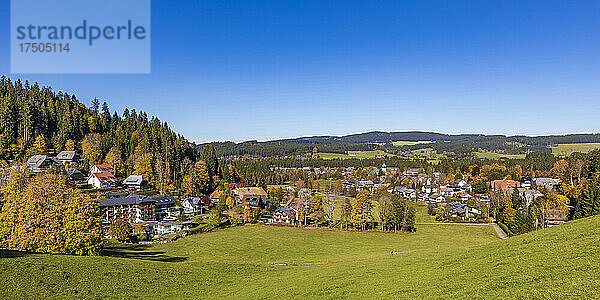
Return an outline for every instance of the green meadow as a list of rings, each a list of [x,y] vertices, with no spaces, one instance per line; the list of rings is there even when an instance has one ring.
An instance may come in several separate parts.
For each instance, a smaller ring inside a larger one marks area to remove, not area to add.
[[[333,159],[353,159],[351,158],[360,159],[370,159],[377,158],[377,156],[393,157],[394,155],[381,150],[374,150],[372,151],[348,151],[344,154],[338,153],[318,153],[319,157],[326,160]]]
[[[577,152],[586,153],[596,149],[600,149],[600,143],[576,143],[572,144],[558,144],[555,146],[550,147],[554,155],[563,156],[567,156],[573,153],[573,152]]]
[[[475,152],[476,156],[481,159],[489,159],[493,160],[506,159],[524,159],[526,155],[524,154],[518,154],[514,155],[508,154],[503,154],[491,152]]]
[[[345,298],[446,298],[450,299],[497,298],[570,298],[595,297],[600,291],[600,234],[597,229],[600,225],[600,217],[593,217],[503,240],[498,239],[491,226],[457,225],[418,225],[417,233],[342,232],[331,230],[256,225],[237,227],[191,236],[172,243],[155,245],[115,245],[107,248],[104,256],[88,257],[37,254],[12,251],[0,251],[0,272],[3,279],[0,299],[29,298],[201,298],[205,299],[226,298],[310,298],[314,299]],[[398,255],[390,256],[390,249],[396,249]],[[421,210],[420,221],[425,217]]]

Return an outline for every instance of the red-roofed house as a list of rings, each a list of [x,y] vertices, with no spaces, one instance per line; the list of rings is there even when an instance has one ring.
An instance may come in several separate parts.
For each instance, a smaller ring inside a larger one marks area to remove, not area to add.
[[[519,187],[520,187],[520,183],[519,181],[509,180],[493,180],[495,181],[491,181],[491,189],[495,191],[502,191],[506,193],[510,188]]]
[[[115,176],[116,175],[115,170],[110,164],[98,164],[91,167],[89,174],[104,172],[108,172],[112,174],[112,176]]]
[[[92,185],[96,189],[100,188],[111,187],[115,187],[117,184],[117,179],[115,178],[113,173],[107,171],[104,171],[100,172],[90,173],[90,174],[87,179],[88,184]]]

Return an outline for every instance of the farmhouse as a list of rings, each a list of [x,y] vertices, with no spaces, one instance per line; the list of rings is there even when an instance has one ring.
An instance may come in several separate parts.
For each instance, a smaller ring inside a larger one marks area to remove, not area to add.
[[[233,190],[236,197],[236,203],[242,204],[247,208],[256,208],[260,207],[263,208],[267,203],[267,194],[262,187],[243,187]]]

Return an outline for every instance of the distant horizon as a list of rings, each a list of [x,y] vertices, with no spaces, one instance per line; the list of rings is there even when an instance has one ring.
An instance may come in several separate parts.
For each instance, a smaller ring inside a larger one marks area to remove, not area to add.
[[[237,144],[241,143],[254,141],[261,142],[269,142],[283,140],[288,140],[318,137],[342,137],[365,134],[376,132],[389,133],[405,133],[409,132],[432,133],[456,136],[461,135],[473,135],[498,136],[513,137],[517,136],[530,137],[562,136],[575,135],[591,135],[600,134],[600,132],[576,132],[553,134],[508,134],[492,133],[494,134],[486,133],[469,132],[459,133],[447,133],[439,131],[415,130],[400,130],[396,131],[376,130],[370,130],[362,132],[343,134],[324,134],[306,135],[287,137],[275,138],[263,140],[255,139],[250,139],[237,141],[229,140],[216,140],[201,142],[195,142],[198,144],[218,143],[227,142],[233,142]]]

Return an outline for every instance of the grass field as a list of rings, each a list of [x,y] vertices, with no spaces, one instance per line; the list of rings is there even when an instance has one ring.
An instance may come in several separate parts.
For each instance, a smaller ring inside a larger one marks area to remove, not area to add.
[[[394,146],[409,146],[421,144],[427,144],[435,142],[433,141],[395,141],[391,143]]]
[[[509,154],[502,154],[491,152],[475,152],[478,158],[485,159],[499,160],[500,159],[524,159],[526,155],[524,154],[511,155]]]
[[[319,157],[323,159],[349,159],[353,158],[360,159],[370,159],[377,158],[377,156],[382,156],[391,157],[395,155],[384,152],[384,151],[380,150],[374,150],[372,151],[348,151],[344,154],[336,153],[318,153]]]
[[[552,149],[552,153],[555,155],[563,156],[572,154],[574,152],[579,152],[586,153],[591,151],[595,149],[600,149],[600,143],[578,143],[574,144],[557,144],[556,146],[550,147]]]
[[[133,246],[110,249],[110,256],[84,257],[33,254],[10,251],[0,251],[1,298],[198,298],[208,299],[257,298],[390,298],[463,298],[467,299],[514,298],[567,298],[596,297],[600,290],[600,234],[597,229],[600,225],[600,217],[594,217],[504,240],[498,239],[490,226],[434,225],[421,225],[414,234],[340,232],[323,230],[262,226],[244,226],[188,237],[173,243],[150,246]],[[399,255],[390,257],[389,250],[397,248]],[[324,263],[309,265],[298,265],[305,263]]]

